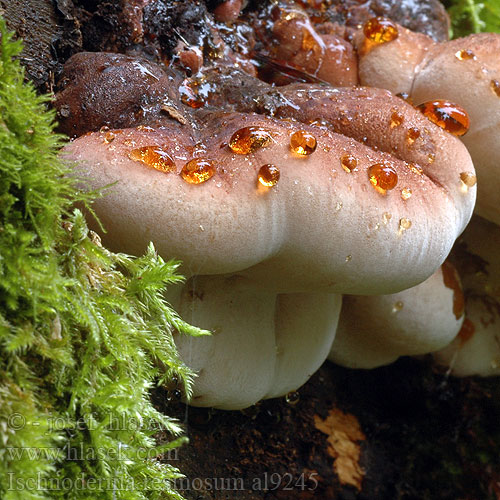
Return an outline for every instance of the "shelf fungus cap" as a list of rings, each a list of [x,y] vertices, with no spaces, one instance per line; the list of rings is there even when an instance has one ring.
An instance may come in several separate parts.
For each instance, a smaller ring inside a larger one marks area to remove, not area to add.
[[[329,357],[331,361],[346,367],[368,369],[392,363],[400,356],[425,354],[439,350],[448,344],[455,338],[461,327],[464,320],[464,297],[457,271],[450,263],[445,262],[432,276],[419,285],[395,294],[374,296],[344,296],[337,332]]]
[[[435,354],[435,362],[448,368],[450,373],[459,377],[476,375],[483,376],[500,376],[500,258],[498,252],[500,245],[500,227],[482,218],[475,216],[459,241],[453,255],[462,276],[466,298],[466,318],[462,328],[453,342]]]
[[[291,109],[276,109],[276,118],[248,113],[212,114],[207,122],[195,126],[127,129],[113,132],[112,143],[100,132],[78,138],[65,148],[65,159],[78,163],[74,173],[94,189],[113,184],[93,206],[108,232],[104,241],[113,248],[139,254],[151,239],[162,256],[183,259],[185,275],[240,274],[266,288],[284,293],[313,292],[367,294],[390,293],[416,285],[430,276],[441,264],[469,220],[475,201],[475,187],[461,191],[460,172],[474,172],[470,157],[461,142],[427,120],[404,101],[376,89],[313,89],[298,95]],[[306,124],[312,115],[321,120],[318,124]],[[396,114],[403,121],[391,127]],[[265,181],[273,172],[280,177]],[[323,118],[331,125],[320,125]]]
[[[271,102],[272,109],[260,114],[215,109],[209,102],[200,110],[190,109],[190,120],[171,120],[155,128],[144,126],[88,133],[67,145],[62,153],[66,161],[75,164],[74,173],[88,189],[108,189],[92,206],[107,231],[103,243],[116,250],[140,255],[151,240],[163,258],[180,258],[188,284],[173,290],[169,299],[186,320],[213,331],[211,338],[176,339],[183,357],[198,373],[192,405],[243,408],[263,398],[279,396],[302,385],[327,357],[334,336],[340,307],[339,294],[389,294],[419,284],[435,272],[470,219],[475,200],[475,187],[462,191],[459,172],[475,172],[464,144],[432,123],[410,105],[386,91],[364,88],[336,89],[311,86],[256,91],[254,103]]]
[[[497,137],[500,126],[500,57],[500,34],[485,33],[473,35],[441,44],[430,51],[418,71],[411,94],[415,104],[418,104],[444,98],[462,107],[470,117],[470,129],[461,138],[471,154],[477,173],[477,181],[480,187],[480,195],[477,202],[476,213],[500,225],[500,211],[498,207],[498,194],[500,190],[500,142]]]
[[[426,36],[401,29],[398,39],[366,51],[361,51],[359,69],[361,84],[385,88],[395,93],[407,92],[415,105],[422,105],[440,100],[444,100],[466,111],[471,125],[461,139],[468,148],[477,171],[477,179],[482,193],[477,202],[476,213],[500,225],[500,213],[497,206],[498,193],[500,189],[500,142],[498,136],[500,119],[500,34],[488,33],[475,34],[448,42],[436,43]],[[467,177],[466,184],[474,183],[476,179]]]

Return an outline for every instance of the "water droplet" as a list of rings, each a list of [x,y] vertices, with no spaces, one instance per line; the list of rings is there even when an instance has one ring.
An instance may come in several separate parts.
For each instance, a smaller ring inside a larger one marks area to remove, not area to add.
[[[468,188],[473,187],[477,182],[477,177],[473,173],[467,172],[461,172],[460,175],[460,179],[463,184]]]
[[[241,154],[247,154],[252,153],[258,149],[267,146],[273,141],[269,131],[260,127],[251,126],[249,127],[245,127],[238,130],[233,134],[229,142],[229,147],[234,153]]]
[[[499,97],[500,97],[500,82],[497,80],[493,79],[490,83],[490,87],[495,94]]]
[[[435,159],[436,155],[433,153],[429,153],[427,159],[428,157],[428,163],[431,164],[435,161]]]
[[[420,130],[414,127],[412,127],[408,129],[407,134],[406,141],[407,139],[407,143],[410,147],[420,136]]]
[[[352,259],[352,255],[347,255],[345,259],[345,262],[350,262]]]
[[[154,131],[154,128],[149,126],[143,125],[139,125],[138,127],[137,125],[137,130],[142,131],[150,132]]]
[[[460,50],[455,53],[455,57],[460,60],[465,60],[476,59],[475,55],[471,50],[467,49],[464,49]]]
[[[406,218],[401,218],[399,222],[399,234],[401,234],[405,231],[409,229],[412,225],[412,223],[410,219]]]
[[[407,187],[405,188],[403,188],[401,192],[401,198],[405,201],[407,200],[411,197],[412,193],[411,189]]]
[[[366,38],[376,43],[384,43],[392,41],[398,37],[398,29],[396,24],[389,19],[382,17],[376,17],[369,20],[364,24],[363,31]]]
[[[103,142],[106,144],[110,144],[116,137],[116,135],[112,132],[111,131],[106,133]]]
[[[423,175],[423,169],[418,165],[411,163],[407,164],[406,163],[407,168],[413,172],[414,173],[420,176]]]
[[[344,170],[349,173],[356,169],[358,161],[357,160],[353,155],[348,154],[341,156],[341,165]]]
[[[182,169],[180,174],[185,181],[191,184],[200,184],[207,181],[215,174],[216,170],[214,164],[209,160],[201,158],[195,158],[186,163]]]
[[[389,212],[384,212],[382,216],[383,221],[384,225],[387,225],[392,218],[392,214],[388,213]]]
[[[166,173],[176,171],[175,163],[165,150],[160,146],[147,146],[131,150],[128,155],[130,159],[141,162],[150,167]]]
[[[458,136],[464,135],[468,130],[470,125],[470,121],[467,113],[464,109],[457,105],[448,101],[442,100],[438,100],[434,101],[431,101],[421,104],[417,107],[428,119],[451,134]]]
[[[410,104],[413,104],[412,98],[410,97],[408,93],[404,92],[400,92],[402,93],[397,93],[396,96],[402,99]]]
[[[299,155],[304,156],[312,154],[315,150],[317,146],[317,142],[315,136],[309,132],[305,130],[298,130],[291,135],[290,140],[290,144],[291,150],[295,153]]]
[[[259,170],[258,175],[258,180],[263,186],[270,187],[275,186],[278,182],[280,177],[280,173],[279,168],[271,164],[267,164],[262,166]]]
[[[401,301],[398,301],[394,303],[392,309],[392,313],[395,314],[403,309],[404,305],[405,304]]]
[[[336,205],[335,209],[337,210],[335,211],[340,211],[342,209],[343,205],[343,203],[341,202],[337,202]]]
[[[289,392],[286,396],[285,399],[288,404],[293,406],[295,405],[299,402],[300,398],[300,396],[299,392],[295,391],[291,391],[293,392]]]
[[[371,185],[384,195],[387,190],[393,190],[397,184],[398,176],[396,170],[392,166],[385,164],[381,163],[377,163],[369,167],[368,171],[368,175]]]
[[[179,93],[182,103],[194,109],[202,108],[205,104],[205,99],[195,90],[194,85],[189,79],[185,79],[179,87]]]
[[[182,392],[178,389],[173,389],[175,390],[168,391],[168,394],[167,399],[170,401],[180,401],[182,397]]]
[[[100,134],[101,133],[108,133],[106,132],[110,131],[110,127],[105,125],[103,126],[99,129]]]
[[[390,127],[391,129],[395,128],[399,126],[403,123],[404,119],[404,117],[401,113],[397,111],[393,111],[391,115],[390,122]]]

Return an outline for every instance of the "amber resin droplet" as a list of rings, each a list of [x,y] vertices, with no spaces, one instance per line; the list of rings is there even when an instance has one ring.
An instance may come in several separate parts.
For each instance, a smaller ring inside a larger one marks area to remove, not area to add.
[[[306,156],[311,154],[315,151],[317,146],[317,142],[315,136],[309,132],[305,130],[300,130],[295,132],[294,132],[290,138],[290,146],[292,151],[297,154],[302,156]]]
[[[191,184],[200,184],[208,180],[214,176],[216,170],[214,164],[209,160],[201,158],[195,158],[186,163],[182,169],[180,174],[183,179],[187,182]]]
[[[400,113],[396,111],[394,111],[391,115],[390,121],[390,125],[391,129],[400,126],[404,120],[404,116]]]
[[[129,158],[136,161],[139,161],[152,168],[166,173],[171,172],[175,172],[176,168],[173,160],[161,146],[147,146],[135,149],[129,152]]]
[[[272,138],[270,132],[262,127],[252,126],[248,127],[245,127],[238,130],[233,134],[229,142],[229,147],[234,153],[241,154],[247,154],[252,153],[258,149],[267,146],[272,142]]]
[[[109,131],[111,132],[107,132],[104,137],[104,143],[106,144],[110,144],[116,137],[116,136],[113,132]]]
[[[285,398],[286,402],[290,405],[296,405],[300,400],[300,394],[296,391],[292,391],[287,394]]]
[[[445,286],[453,291],[453,312],[457,320],[461,318],[465,311],[465,300],[457,270],[453,265],[445,261],[441,267],[443,280]]]
[[[396,24],[389,19],[382,17],[376,17],[367,21],[363,27],[363,31],[366,38],[376,43],[384,43],[392,41],[398,37],[398,29]]]
[[[179,93],[182,103],[194,109],[202,108],[205,104],[205,101],[202,96],[200,96],[193,86],[190,84],[189,80],[184,80],[179,87]]]
[[[279,168],[271,164],[267,164],[262,166],[259,170],[258,175],[258,180],[263,186],[270,187],[275,186],[278,182],[280,177],[280,173]]]
[[[420,136],[420,132],[417,128],[411,127],[413,128],[409,128],[407,132],[407,141],[408,145],[412,145]]]
[[[458,136],[464,135],[469,130],[470,122],[467,112],[459,106],[446,100],[437,100],[435,101],[431,101],[421,104],[417,107],[428,119],[451,134]]]
[[[455,53],[455,57],[460,60],[465,60],[476,59],[475,55],[471,50],[467,49],[462,49],[464,50],[460,50]]]
[[[469,172],[461,172],[460,175],[460,179],[468,188],[473,187],[477,182],[477,176]]]
[[[407,164],[406,163],[407,168],[413,172],[414,173],[420,176],[423,175],[423,169],[419,166],[415,164],[411,163]]]
[[[398,180],[398,176],[396,170],[392,166],[380,163],[378,163],[369,167],[368,172],[368,176],[371,184],[375,188],[381,192],[394,189],[396,187]]]
[[[403,188],[401,192],[401,198],[405,201],[409,199],[411,197],[412,193],[411,189],[409,188]]]
[[[344,170],[349,173],[356,169],[358,161],[357,160],[353,155],[348,154],[341,156],[341,165]]]
[[[500,97],[500,82],[497,80],[493,79],[490,83],[490,86],[493,92],[499,97]]]
[[[392,309],[392,313],[394,314],[402,310],[404,306],[404,304],[402,301],[398,301],[394,303]]]
[[[382,218],[384,225],[387,225],[390,221],[392,218],[392,214],[388,213],[389,212],[384,212],[382,216]]]

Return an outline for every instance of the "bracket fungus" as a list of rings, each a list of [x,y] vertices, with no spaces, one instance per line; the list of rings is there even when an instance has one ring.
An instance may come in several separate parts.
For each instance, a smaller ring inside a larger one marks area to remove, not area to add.
[[[154,85],[163,85],[168,107],[149,105],[145,113],[119,115],[121,129],[88,132],[64,147],[66,161],[76,163],[75,174],[92,189],[110,186],[93,207],[108,232],[103,239],[113,248],[133,253],[141,252],[151,239],[163,258],[181,258],[187,284],[172,291],[171,301],[193,323],[213,330],[211,338],[178,341],[183,357],[199,371],[192,404],[232,409],[247,407],[262,398],[282,395],[304,383],[327,357],[334,336],[340,309],[340,294],[389,294],[417,285],[436,271],[469,221],[475,203],[475,187],[464,193],[458,180],[462,171],[474,176],[474,167],[463,144],[402,100],[383,90],[368,88],[334,88],[317,85],[292,85],[278,90],[247,75],[253,83],[235,91],[221,70],[211,73],[211,79],[181,81],[174,76],[160,77],[164,70],[150,63],[148,69],[157,79]],[[123,70],[141,72],[145,64],[139,59],[118,60],[112,54],[104,73],[117,72],[108,91],[119,109],[125,109],[120,86],[129,84],[118,76]],[[99,85],[104,70],[83,64],[81,74],[62,91],[75,96],[93,92],[92,86]],[[184,85],[209,88],[200,107],[182,101],[181,92]],[[83,114],[99,110],[99,99],[79,107]],[[402,118],[398,126],[393,126],[395,113]],[[89,59],[107,55],[86,54]],[[61,93],[58,105],[66,105]],[[238,92],[246,94],[246,98],[237,99]]]
[[[451,263],[445,262],[432,276],[417,286],[389,295],[359,296],[344,296],[337,333],[328,358],[335,363],[352,368],[373,368],[394,362],[399,357],[405,355],[418,355],[438,351],[452,342],[459,332],[464,321],[464,296],[457,271]]]

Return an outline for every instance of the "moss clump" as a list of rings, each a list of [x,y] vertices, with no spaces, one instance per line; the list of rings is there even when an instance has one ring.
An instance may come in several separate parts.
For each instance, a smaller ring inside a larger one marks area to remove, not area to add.
[[[466,36],[472,33],[489,32],[493,32],[500,33],[500,3],[496,0],[444,0],[443,2],[448,11],[451,21],[451,33],[453,38],[457,38]]]
[[[145,256],[138,258],[112,253],[101,246],[97,236],[88,231],[83,215],[73,208],[75,201],[89,204],[90,196],[79,192],[56,155],[63,138],[53,133],[53,114],[46,109],[47,98],[37,96],[31,85],[23,84],[23,70],[14,58],[20,51],[21,45],[13,40],[0,19],[0,439],[0,498],[5,499],[136,499],[181,498],[170,485],[179,474],[177,470],[156,460],[165,450],[179,445],[181,429],[175,421],[158,412],[149,401],[149,392],[155,382],[167,380],[175,374],[189,396],[192,374],[178,358],[172,338],[172,329],[195,335],[205,333],[184,323],[162,299],[163,286],[181,280],[176,274],[176,263],[162,261],[151,246]],[[157,449],[153,435],[160,429],[165,429],[178,439]]]

